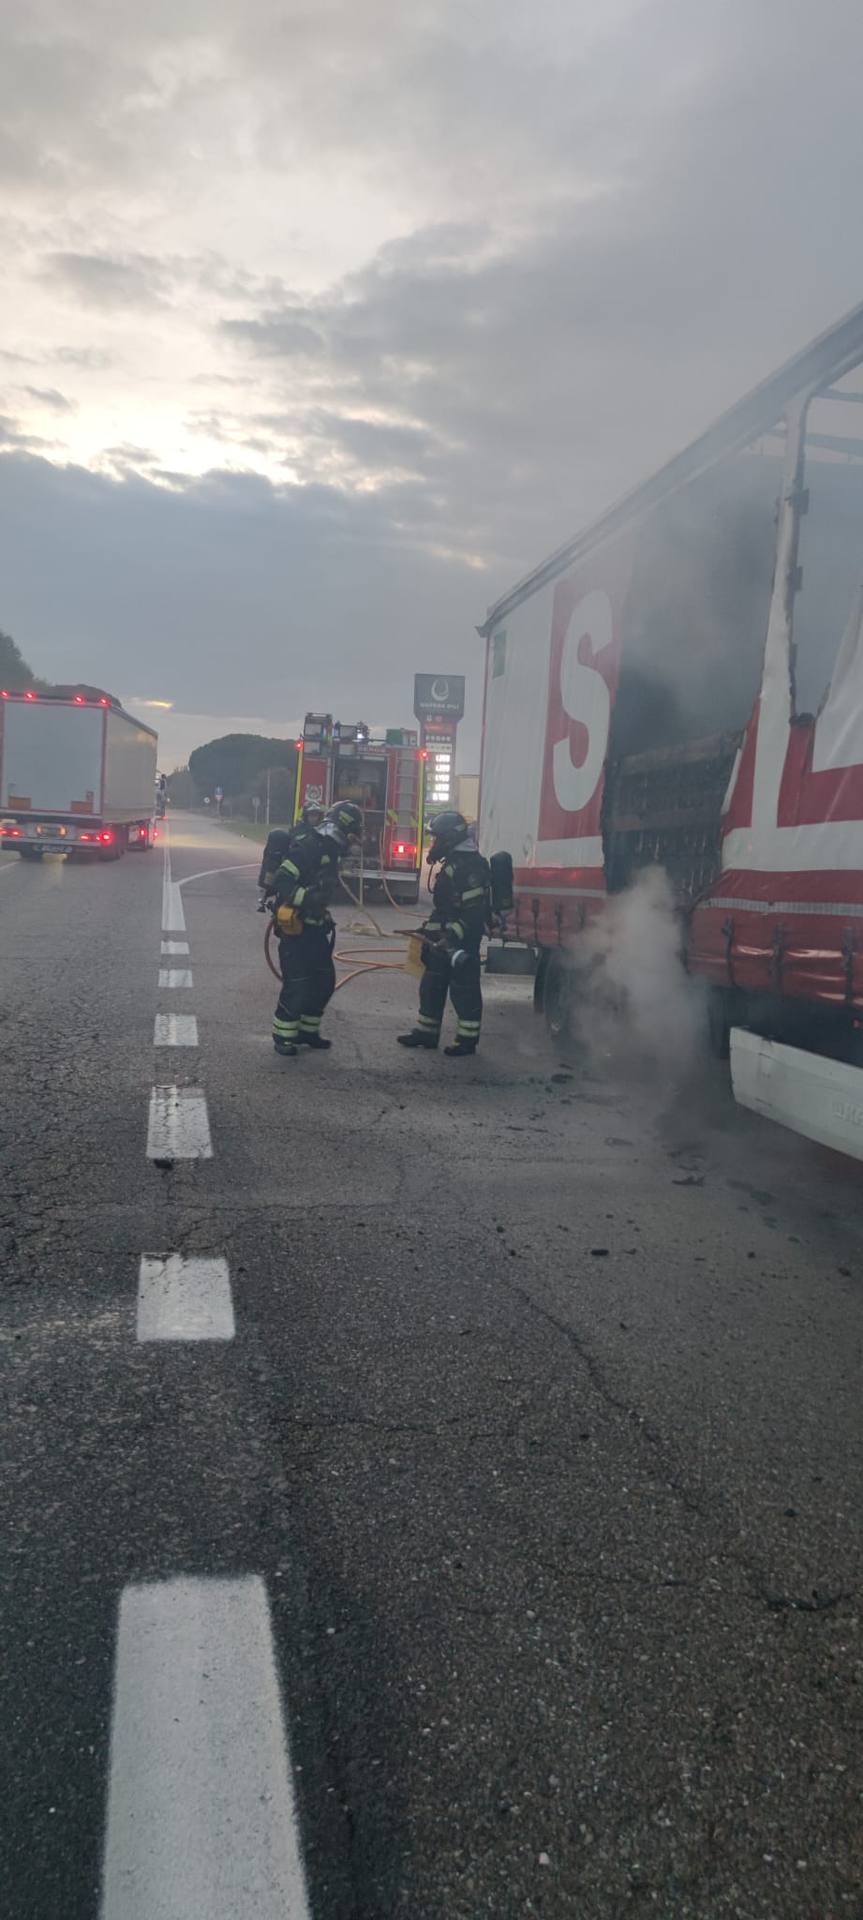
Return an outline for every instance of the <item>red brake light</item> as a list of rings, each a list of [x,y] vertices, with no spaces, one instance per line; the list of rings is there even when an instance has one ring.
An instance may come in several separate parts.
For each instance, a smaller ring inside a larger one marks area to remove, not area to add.
[[[100,844],[112,844],[114,837],[112,830],[106,830],[99,833],[98,838]]]
[[[3,826],[0,831],[5,837],[21,837],[21,830],[14,826]]]

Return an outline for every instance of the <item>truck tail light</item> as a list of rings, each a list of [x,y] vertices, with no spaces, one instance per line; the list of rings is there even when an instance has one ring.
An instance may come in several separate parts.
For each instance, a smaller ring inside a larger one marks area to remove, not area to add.
[[[111,844],[114,839],[114,833],[110,830],[105,830],[99,833],[98,838],[99,843],[105,845]]]
[[[4,837],[15,838],[21,837],[21,829],[15,826],[4,825],[0,828],[0,832]]]

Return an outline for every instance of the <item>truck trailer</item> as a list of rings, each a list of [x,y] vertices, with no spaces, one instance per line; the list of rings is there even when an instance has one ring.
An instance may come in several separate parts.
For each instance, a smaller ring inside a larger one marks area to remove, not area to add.
[[[696,441],[533,571],[493,606],[479,630],[486,642],[480,824],[483,850],[507,845],[513,853],[516,888],[509,933],[535,956],[535,1000],[555,1032],[566,1031],[581,971],[574,960],[586,929],[645,867],[661,865],[673,883],[687,968],[709,987],[712,1031],[719,1050],[730,1050],[739,1096],[768,1112],[790,1105],[795,1052],[809,1061],[805,1108],[823,1107],[828,1119],[801,1129],[863,1154],[863,1075],[860,1071],[863,996],[863,310],[861,305],[733,407]]]
[[[38,860],[46,853],[117,860],[128,850],[149,850],[155,839],[156,734],[104,695],[55,698],[30,691],[21,693],[0,689],[0,848],[18,853],[23,859]]]

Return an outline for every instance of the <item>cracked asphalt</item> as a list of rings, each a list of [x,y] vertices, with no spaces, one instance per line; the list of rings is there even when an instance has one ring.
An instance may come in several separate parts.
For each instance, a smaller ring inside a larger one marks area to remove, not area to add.
[[[821,1920],[863,1915],[861,1572],[861,1170],[733,1108],[721,1070],[706,1064],[685,1082],[620,1050],[587,1064],[552,1054],[520,981],[488,981],[484,1045],[474,1062],[403,1054],[393,1041],[412,1013],[414,983],[397,972],[352,981],[327,1015],[331,1055],[279,1061],[267,1033],[276,989],[263,966],[251,843],[183,815],[172,824],[173,878],[223,867],[183,889],[194,991],[170,996],[158,990],[162,874],[158,854],[93,868],[0,863],[0,1332],[4,1407],[3,1911],[19,1920],[94,1920],[98,1912],[117,1601],[126,1581],[188,1573],[261,1573],[270,1595],[314,1920],[477,1920],[481,1917]],[[142,1250],[226,1255],[231,1271],[237,1338],[221,1344],[139,1346],[134,1338],[137,1267]],[[145,1161],[148,1090],[169,1077],[205,1088],[214,1158],[161,1170]],[[199,1049],[154,1055],[153,1015],[173,1004],[198,1015]]]

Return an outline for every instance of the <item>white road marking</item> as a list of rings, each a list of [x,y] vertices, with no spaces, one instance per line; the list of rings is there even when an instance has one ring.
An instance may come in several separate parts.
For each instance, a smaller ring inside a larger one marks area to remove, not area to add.
[[[196,880],[224,873],[240,872],[259,867],[261,861],[242,863],[233,863],[229,866],[201,871],[185,877],[176,886],[180,888]]]
[[[155,1015],[154,1038],[154,1047],[176,1046],[198,1047],[199,1042],[197,1020],[194,1015],[160,1014]]]
[[[177,989],[191,989],[193,985],[193,977],[191,969],[179,969],[170,968],[159,970],[159,979],[158,983],[160,988]]]
[[[169,839],[166,834],[164,849],[162,912],[162,929],[164,933],[185,932],[186,926],[181,894],[178,886],[172,879]]]
[[[172,940],[168,939],[161,942],[161,951],[162,955],[188,955],[190,950],[188,941]]]
[[[205,1095],[201,1089],[162,1084],[151,1089],[147,1147],[147,1157],[153,1159],[192,1159],[212,1157],[212,1146]]]
[[[139,1342],[166,1341],[229,1340],[235,1336],[235,1324],[228,1265],[224,1258],[185,1257],[177,1253],[164,1256],[144,1255],[140,1261],[137,1318],[137,1338]]]
[[[253,1575],[231,1579],[186,1577],[127,1587],[121,1597],[117,1638],[101,1920],[310,1920],[267,1594],[262,1579]]]
[[[17,857],[1,864],[0,865],[0,878],[4,874],[18,869],[19,863]]]

